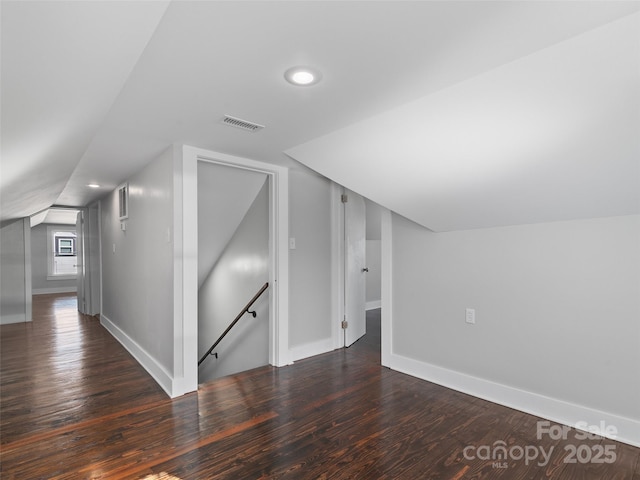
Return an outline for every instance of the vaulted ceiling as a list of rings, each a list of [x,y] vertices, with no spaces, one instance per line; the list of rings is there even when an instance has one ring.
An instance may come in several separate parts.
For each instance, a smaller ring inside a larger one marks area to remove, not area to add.
[[[2,220],[32,215],[54,204],[82,206],[111,190],[173,143],[184,143],[297,168],[302,164],[435,231],[640,213],[640,4],[636,2],[353,1],[283,2],[262,1],[54,2],[1,2],[2,155],[0,174]],[[287,67],[309,64],[323,72],[323,81],[311,87],[293,87],[282,78]],[[253,134],[221,124],[225,113],[266,126]],[[95,181],[101,188],[86,187]]]

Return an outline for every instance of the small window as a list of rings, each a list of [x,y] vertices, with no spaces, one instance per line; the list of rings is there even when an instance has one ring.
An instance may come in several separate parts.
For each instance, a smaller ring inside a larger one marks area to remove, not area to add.
[[[62,227],[48,226],[47,233],[48,280],[58,280],[76,278],[77,274],[77,251],[76,247],[77,237],[75,228],[71,227]]]
[[[76,255],[76,237],[71,237],[55,236],[56,247],[55,256],[72,256]]]

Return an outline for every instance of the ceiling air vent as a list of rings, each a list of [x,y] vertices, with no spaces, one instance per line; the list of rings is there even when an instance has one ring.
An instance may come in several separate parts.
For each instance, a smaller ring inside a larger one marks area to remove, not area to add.
[[[253,132],[264,128],[265,126],[251,122],[234,117],[227,115],[225,115],[221,123],[231,126],[245,130]]]

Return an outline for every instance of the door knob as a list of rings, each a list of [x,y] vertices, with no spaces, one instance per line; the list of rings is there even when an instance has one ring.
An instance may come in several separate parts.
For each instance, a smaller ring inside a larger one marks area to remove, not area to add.
[[[362,272],[369,272],[369,269],[367,267],[363,267],[365,268],[362,268]]]

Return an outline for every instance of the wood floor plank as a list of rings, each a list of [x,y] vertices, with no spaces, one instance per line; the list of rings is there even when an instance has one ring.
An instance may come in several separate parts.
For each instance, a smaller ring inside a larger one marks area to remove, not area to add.
[[[380,311],[373,311],[368,317],[368,334],[349,348],[310,358],[282,368],[264,367],[219,379],[200,387],[198,392],[171,400],[95,318],[78,315],[72,295],[34,296],[34,323],[0,326],[0,476],[4,479],[129,479],[133,480],[274,479],[457,479],[552,479],[619,479],[640,480],[640,449],[614,442],[617,459],[612,463],[567,463],[567,447],[585,445],[591,448],[613,442],[603,438],[579,443],[557,439],[537,438],[537,424],[541,419],[384,368],[380,364]],[[510,457],[503,462],[477,455],[481,446],[489,450],[498,445],[516,449],[530,447],[553,449],[547,464]]]

